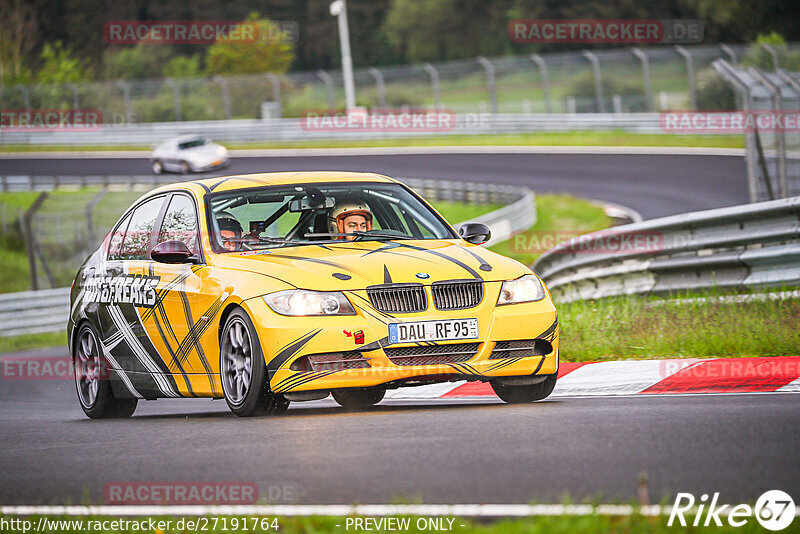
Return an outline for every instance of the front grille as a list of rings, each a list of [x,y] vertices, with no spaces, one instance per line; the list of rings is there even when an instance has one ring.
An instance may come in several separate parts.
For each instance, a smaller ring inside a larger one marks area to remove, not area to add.
[[[553,349],[551,344],[545,339],[538,339],[521,340],[497,341],[489,359],[496,359],[522,357],[539,356],[549,354]]]
[[[415,346],[391,348],[383,349],[390,361],[396,365],[401,366],[433,365],[464,362],[474,357],[481,343],[477,342],[465,343],[425,346]]]
[[[431,287],[435,307],[439,310],[454,310],[470,308],[475,306],[481,302],[483,298],[483,281],[467,280],[465,281],[453,281],[435,282]]]
[[[427,308],[427,303],[424,288],[421,284],[388,284],[384,285],[367,287],[367,293],[372,304],[377,310],[387,313],[408,313],[425,311]]]
[[[359,351],[352,351],[350,352],[336,352],[312,354],[305,357],[308,361],[310,366],[310,370],[315,371],[340,370],[349,369],[369,368],[370,366],[368,362]]]

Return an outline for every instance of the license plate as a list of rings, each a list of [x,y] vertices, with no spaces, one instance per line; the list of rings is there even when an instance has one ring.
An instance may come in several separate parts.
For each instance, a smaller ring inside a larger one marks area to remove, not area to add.
[[[478,319],[461,319],[415,322],[389,324],[389,343],[403,343],[421,341],[435,341],[469,339],[475,339],[479,338],[478,329]]]

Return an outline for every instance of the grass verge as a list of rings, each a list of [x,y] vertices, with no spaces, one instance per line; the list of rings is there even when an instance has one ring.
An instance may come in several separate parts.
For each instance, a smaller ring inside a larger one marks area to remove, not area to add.
[[[594,300],[558,304],[561,336],[560,356],[567,361],[590,361],[636,359],[778,356],[800,356],[800,299],[792,298],[773,300],[766,298],[742,302],[719,300],[720,292],[711,291],[704,293],[686,294],[674,299],[651,296],[620,296]]]
[[[67,343],[66,334],[66,317],[63,330],[52,332],[5,337],[0,337],[0,354],[2,354],[38,348],[63,346],[66,350]]]
[[[544,249],[554,246],[553,240],[562,239],[566,236],[586,233],[608,228],[612,223],[611,218],[606,215],[602,207],[589,201],[565,194],[538,194],[536,198],[537,212],[537,221],[535,225],[505,241],[492,246],[490,250],[515,259],[526,265],[531,265],[541,254]]]
[[[744,148],[744,135],[685,135],[663,134],[642,134],[616,130],[600,132],[588,131],[532,133],[500,135],[452,135],[415,137],[395,139],[343,140],[317,140],[249,143],[225,143],[229,149],[281,149],[326,148],[398,147],[417,146],[429,147],[444,146],[554,146],[661,147]],[[107,146],[97,145],[75,146],[38,146],[6,144],[0,146],[0,152],[12,153],[17,152],[41,152],[62,151],[66,152],[87,151],[102,151],[139,150],[148,152],[152,149],[148,146]]]

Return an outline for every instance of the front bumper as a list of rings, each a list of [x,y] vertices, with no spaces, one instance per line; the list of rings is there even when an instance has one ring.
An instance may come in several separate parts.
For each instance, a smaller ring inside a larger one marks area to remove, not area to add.
[[[272,390],[276,392],[302,391],[386,385],[390,387],[453,380],[490,380],[497,377],[525,376],[555,374],[558,369],[559,330],[556,310],[548,297],[538,302],[495,307],[501,283],[487,282],[484,301],[472,309],[449,311],[430,310],[416,314],[398,314],[393,318],[383,316],[370,307],[364,291],[346,292],[357,311],[357,316],[311,317],[285,317],[274,313],[261,298],[250,299],[244,302],[256,325],[264,354]],[[469,341],[479,344],[474,356],[462,361],[429,365],[399,365],[390,360],[384,349],[405,347],[425,349],[426,343],[388,344],[388,323],[459,318],[478,318],[479,339],[436,342],[440,345]],[[359,351],[368,362],[367,368],[326,370],[291,370],[292,364],[305,356],[326,353]],[[553,349],[548,352],[524,357],[490,358],[498,341],[545,339]],[[364,334],[363,344],[356,344],[354,333],[360,331]]]
[[[212,170],[219,169],[227,167],[230,163],[229,157],[224,157],[206,164],[202,165],[192,165],[193,172],[204,172]]]

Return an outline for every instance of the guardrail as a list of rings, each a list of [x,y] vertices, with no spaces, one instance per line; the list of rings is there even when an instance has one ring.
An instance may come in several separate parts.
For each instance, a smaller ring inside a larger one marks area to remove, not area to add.
[[[711,288],[742,288],[758,286],[787,286],[800,284],[800,196],[784,199],[683,214],[621,226],[571,239],[544,253],[532,267],[547,283],[551,292],[560,301],[597,298],[615,295],[642,293],[666,293],[676,291]]]
[[[432,202],[449,201],[475,204],[498,203],[509,205],[469,221],[486,223],[492,231],[492,239],[487,246],[506,239],[516,232],[527,229],[536,222],[536,207],[534,194],[530,189],[507,185],[493,185],[489,187],[483,184],[445,180],[404,178],[400,179]],[[11,336],[56,331],[66,327],[69,308],[69,288],[52,289],[4,294],[0,295],[0,336]],[[127,184],[107,177],[58,177],[62,180],[37,181],[42,177],[26,177],[34,180],[18,182],[52,188],[67,185],[105,185],[118,184],[129,187],[133,184],[154,186],[153,178],[174,182],[174,178],[161,176],[148,176],[128,177],[138,179]],[[0,185],[9,183],[3,181],[4,177],[0,177]]]
[[[45,290],[20,292],[0,295],[0,336],[31,334],[56,331],[66,329],[69,307],[70,287]]]
[[[499,114],[481,113],[455,114],[452,129],[433,131],[411,131],[407,128],[400,131],[346,128],[317,130],[303,126],[304,121],[298,118],[146,123],[104,127],[81,131],[68,130],[32,131],[0,131],[0,144],[69,146],[73,145],[122,146],[150,146],[172,137],[187,134],[200,134],[222,142],[270,142],[283,141],[383,139],[449,135],[469,135],[534,133],[543,131],[620,130],[641,133],[662,133],[658,113],[567,113],[563,114],[531,113]]]

